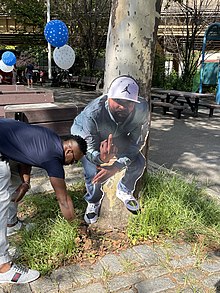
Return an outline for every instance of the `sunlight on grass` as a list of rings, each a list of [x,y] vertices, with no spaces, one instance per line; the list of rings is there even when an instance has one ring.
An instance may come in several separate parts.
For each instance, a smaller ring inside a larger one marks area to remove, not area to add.
[[[142,210],[137,216],[130,219],[128,227],[128,235],[134,244],[138,240],[144,240],[150,238],[156,238],[161,235],[165,235],[175,237],[181,237],[189,241],[196,241],[197,235],[205,235],[205,242],[209,243],[213,242],[217,244],[220,243],[220,229],[219,225],[220,211],[220,207],[215,200],[209,198],[202,189],[197,188],[196,182],[188,183],[178,176],[169,175],[166,173],[161,172],[154,174],[147,174],[144,181],[145,183],[142,190],[141,203]]]
[[[161,172],[145,175],[140,205],[142,211],[135,216],[131,216],[127,229],[127,234],[133,244],[140,240],[174,237],[195,243],[195,250],[197,254],[201,254],[204,246],[220,244],[220,227],[219,223],[220,213],[220,207],[215,200],[209,198],[201,188],[198,188],[195,182],[188,183],[178,176],[174,176]],[[42,274],[46,274],[50,272],[54,269],[61,266],[66,262],[71,262],[77,254],[82,252],[83,246],[77,243],[79,222],[83,220],[83,215],[86,208],[86,203],[83,197],[85,191],[84,182],[80,182],[69,188],[69,193],[73,200],[76,212],[76,221],[70,224],[61,215],[57,201],[53,193],[32,195],[28,195],[19,207],[19,215],[25,216],[27,221],[35,224],[29,232],[24,230],[10,241],[14,242],[19,249],[20,255],[19,262],[32,268],[39,270]]]

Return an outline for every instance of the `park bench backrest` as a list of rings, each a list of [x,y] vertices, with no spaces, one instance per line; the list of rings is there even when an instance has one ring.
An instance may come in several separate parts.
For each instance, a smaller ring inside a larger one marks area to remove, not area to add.
[[[0,117],[4,117],[5,112],[4,107],[10,105],[14,105],[29,104],[48,103],[53,103],[54,101],[54,96],[52,91],[50,92],[37,92],[21,93],[23,92],[17,93],[6,93],[0,94]]]
[[[23,121],[30,124],[43,126],[53,130],[60,136],[65,136],[70,134],[70,129],[74,119],[84,108],[84,105],[78,106],[72,104],[70,105],[56,105],[53,107],[45,108],[39,107],[41,108],[34,108],[34,104],[32,108],[21,110],[17,109],[5,109],[5,118],[12,118],[18,120]]]

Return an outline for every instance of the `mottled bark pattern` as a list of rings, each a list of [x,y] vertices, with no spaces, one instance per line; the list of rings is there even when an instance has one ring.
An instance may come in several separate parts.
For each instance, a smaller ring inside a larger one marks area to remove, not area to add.
[[[126,74],[133,76],[138,82],[140,86],[140,95],[148,99],[150,91],[156,38],[162,0],[113,0],[107,40],[105,74],[105,84],[104,91],[107,92],[108,87],[113,79],[119,75]],[[103,200],[99,221],[96,225],[102,229],[112,228],[125,229],[130,214],[122,202],[116,198],[116,189],[117,183],[122,175],[119,173],[104,185],[105,196]],[[147,158],[148,146],[148,140],[143,151]],[[136,195],[140,188],[138,184],[136,191]]]
[[[121,74],[129,74],[136,78],[140,84],[141,91],[140,92],[142,96],[147,96],[151,82],[152,71],[154,58],[154,51],[158,24],[162,0],[119,0],[113,0],[107,40],[105,74],[105,89],[107,89],[112,79]]]

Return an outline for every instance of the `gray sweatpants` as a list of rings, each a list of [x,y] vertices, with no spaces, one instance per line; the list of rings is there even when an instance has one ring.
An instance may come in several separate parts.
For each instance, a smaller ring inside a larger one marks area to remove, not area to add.
[[[9,244],[7,238],[6,234],[7,230],[7,225],[8,209],[10,201],[10,194],[9,189],[11,177],[9,162],[0,160],[0,265],[1,265],[10,261],[10,257],[8,253]]]
[[[18,163],[14,161],[9,161],[10,168],[11,172],[11,178],[9,187],[9,191],[11,198],[12,199],[13,199],[13,195],[15,191],[22,182],[20,176],[19,177]],[[10,201],[8,212],[8,217],[7,224],[12,224],[16,223],[17,219],[17,212],[18,204],[14,202]]]

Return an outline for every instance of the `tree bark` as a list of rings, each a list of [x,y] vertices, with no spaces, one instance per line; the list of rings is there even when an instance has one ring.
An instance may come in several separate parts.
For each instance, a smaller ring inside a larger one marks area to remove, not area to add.
[[[119,0],[121,1],[115,0],[112,3],[111,13],[107,38],[105,72],[105,91],[106,91],[112,80],[119,75],[124,74],[128,74],[134,77],[138,82],[140,86],[140,95],[147,98],[151,85],[152,71],[154,59],[156,37],[160,14],[162,0]]]
[[[154,58],[156,37],[161,8],[162,0],[113,0],[110,19],[107,39],[106,56],[105,73],[104,92],[106,92],[112,80],[119,75],[126,74],[131,76],[136,79],[140,87],[140,95],[146,98],[150,103],[150,91]],[[129,213],[124,205],[120,200],[116,198],[116,188],[118,181],[122,175],[119,173],[111,178],[104,186],[105,193],[100,214],[100,218],[97,224],[98,228],[112,228],[123,229],[126,227]],[[148,140],[143,151],[146,156],[148,151]],[[139,192],[141,185],[136,188],[136,194]]]

